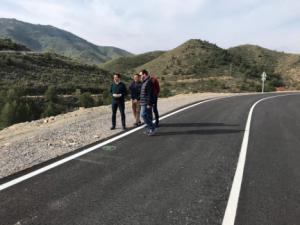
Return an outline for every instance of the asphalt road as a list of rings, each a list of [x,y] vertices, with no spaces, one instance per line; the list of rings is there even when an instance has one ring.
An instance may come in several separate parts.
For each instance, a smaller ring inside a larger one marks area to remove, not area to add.
[[[236,220],[236,224],[243,225],[300,225],[300,95],[295,96],[281,97],[266,101],[256,107],[255,114],[252,125],[252,130],[250,137],[243,181]]]
[[[91,224],[116,225],[141,225],[222,224],[223,217],[236,168],[249,109],[257,100],[274,94],[233,97],[207,102],[163,120],[157,134],[152,137],[147,137],[140,130],[105,147],[99,149],[4,190],[0,191],[0,225],[24,224],[42,224],[87,225]],[[300,95],[275,98],[260,103],[254,111],[244,176],[235,224],[246,225],[299,224],[300,218],[300,138]]]

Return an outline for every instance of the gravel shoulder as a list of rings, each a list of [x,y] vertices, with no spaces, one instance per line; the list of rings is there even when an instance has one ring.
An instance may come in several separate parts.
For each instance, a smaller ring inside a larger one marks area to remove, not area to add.
[[[87,109],[81,108],[76,111],[52,117],[25,123],[16,124],[0,131],[0,178],[2,178],[38,164],[62,155],[92,143],[116,134],[122,131],[118,112],[117,117],[117,130],[110,131],[111,121],[111,106],[102,106]],[[196,94],[184,94],[166,98],[159,99],[158,104],[159,113],[164,114],[182,106],[205,99],[216,97],[231,96],[237,94],[207,93],[198,93]],[[126,101],[126,122],[128,128],[132,127],[134,121],[131,109],[131,103]]]

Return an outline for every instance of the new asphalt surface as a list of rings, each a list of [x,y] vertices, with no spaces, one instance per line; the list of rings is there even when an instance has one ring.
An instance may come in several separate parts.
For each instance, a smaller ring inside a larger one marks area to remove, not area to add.
[[[300,225],[300,95],[294,95],[270,99],[257,106],[252,123],[247,157],[243,181],[236,220],[235,224],[244,225]]]
[[[0,224],[7,225],[21,224],[66,225],[87,225],[91,224],[116,225],[146,225],[221,224],[229,195],[238,159],[249,109],[256,101],[265,97],[279,94],[266,94],[225,98],[201,104],[163,120],[155,136],[149,137],[144,135],[142,129],[121,139],[78,158],[6,189],[0,191]],[[299,224],[300,218],[300,143],[299,139],[300,131],[300,95],[292,95],[267,100],[258,104],[253,115],[244,176],[235,224],[246,225]]]

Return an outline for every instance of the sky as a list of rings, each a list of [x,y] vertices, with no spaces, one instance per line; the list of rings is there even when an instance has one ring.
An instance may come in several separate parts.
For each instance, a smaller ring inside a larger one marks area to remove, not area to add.
[[[244,44],[253,44],[274,50],[292,53],[300,53],[300,0],[294,0],[19,0],[0,0],[0,18],[15,18],[22,21],[36,24],[51,25],[68,31],[97,45],[118,47],[136,54],[156,50],[168,50],[174,48],[190,39],[199,39],[208,41],[224,48],[228,48]]]

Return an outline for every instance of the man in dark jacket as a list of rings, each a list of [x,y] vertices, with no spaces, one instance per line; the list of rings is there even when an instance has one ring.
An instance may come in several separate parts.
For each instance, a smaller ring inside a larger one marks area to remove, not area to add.
[[[135,120],[134,126],[138,126],[141,124],[140,117],[140,96],[142,83],[140,80],[140,76],[139,74],[135,74],[133,78],[133,80],[129,88],[131,93],[132,107],[133,113]]]
[[[153,83],[151,82],[151,78],[147,70],[143,70],[139,73],[142,77],[142,84],[140,98],[141,112],[141,116],[146,124],[147,125],[148,133],[147,131],[148,136],[151,136],[155,134],[155,127],[152,121],[152,107],[154,103]]]
[[[111,130],[114,130],[116,126],[116,116],[117,110],[119,107],[119,109],[121,116],[122,127],[124,131],[126,129],[125,112],[125,99],[127,94],[127,90],[125,85],[120,79],[120,74],[114,74],[113,77],[113,83],[111,84],[111,88],[110,92],[112,96],[112,125]]]

